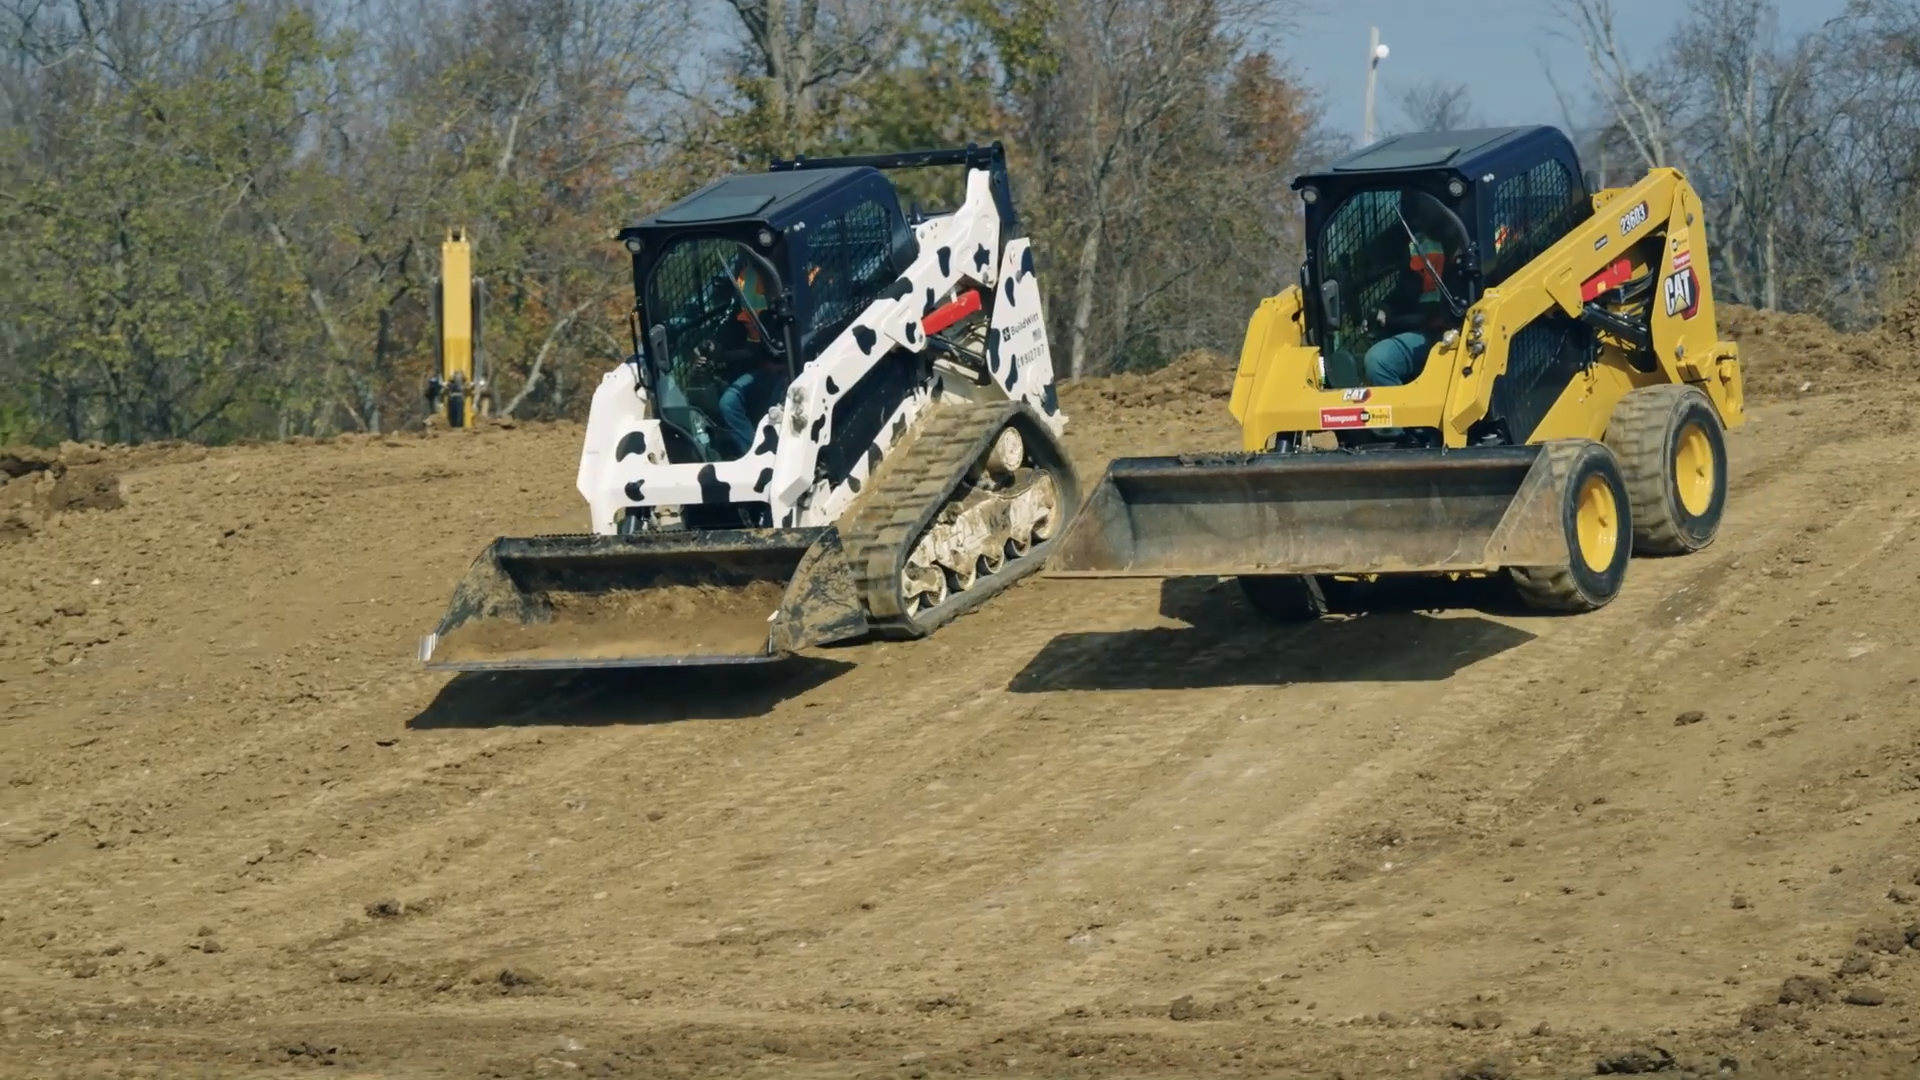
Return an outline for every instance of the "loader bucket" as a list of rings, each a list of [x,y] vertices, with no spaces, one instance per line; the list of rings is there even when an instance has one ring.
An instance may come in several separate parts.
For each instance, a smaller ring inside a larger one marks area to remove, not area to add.
[[[1491,571],[1505,566],[1565,566],[1568,556],[1561,523],[1561,502],[1546,455],[1536,445],[1448,450],[1373,450],[1347,453],[1217,454],[1115,460],[1057,545],[1045,574],[1050,577],[1165,577],[1279,574],[1380,574]]]
[[[738,663],[774,660],[805,646],[860,634],[867,628],[841,554],[837,532],[830,528],[675,531],[629,535],[571,535],[497,539],[470,565],[437,629],[421,641],[420,661],[437,670],[566,669]]]

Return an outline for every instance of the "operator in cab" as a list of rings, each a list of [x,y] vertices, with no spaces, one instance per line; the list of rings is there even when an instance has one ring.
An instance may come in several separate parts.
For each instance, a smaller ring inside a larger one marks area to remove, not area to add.
[[[735,315],[736,331],[753,344],[749,369],[734,379],[719,396],[718,405],[721,422],[733,437],[739,456],[749,452],[759,419],[780,399],[791,377],[785,357],[773,351],[761,338],[762,317],[768,305],[768,284],[761,269],[750,260],[743,257],[738,259],[733,273],[734,281],[746,303]]]
[[[1396,285],[1373,319],[1385,334],[1368,349],[1363,360],[1367,383],[1377,386],[1404,385],[1413,381],[1423,371],[1428,352],[1453,321],[1443,281],[1448,268],[1449,252],[1443,238],[1456,231],[1438,205],[1427,197],[1410,197],[1403,201],[1404,212],[1392,225],[1396,245],[1406,251]]]

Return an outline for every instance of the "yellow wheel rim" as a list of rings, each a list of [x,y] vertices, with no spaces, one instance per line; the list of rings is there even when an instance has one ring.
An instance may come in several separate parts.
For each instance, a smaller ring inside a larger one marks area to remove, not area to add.
[[[1675,484],[1680,501],[1689,514],[1696,517],[1703,515],[1710,506],[1716,479],[1712,447],[1705,431],[1697,424],[1688,426],[1682,433],[1675,455]]]
[[[1619,542],[1618,530],[1619,522],[1617,503],[1612,489],[1602,476],[1587,477],[1579,491],[1576,520],[1580,553],[1587,566],[1595,572],[1603,572],[1612,564]]]

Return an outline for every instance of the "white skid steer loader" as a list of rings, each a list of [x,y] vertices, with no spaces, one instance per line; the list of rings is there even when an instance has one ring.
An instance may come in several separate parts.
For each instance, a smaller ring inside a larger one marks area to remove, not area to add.
[[[1079,504],[1079,483],[1059,437],[1064,428],[1032,254],[1014,211],[1003,149],[998,145],[856,158],[775,160],[768,172],[723,177],[619,234],[632,255],[634,355],[606,374],[593,399],[576,483],[590,510],[590,533],[496,539],[473,563],[419,657],[431,669],[582,668],[765,661],[821,644],[867,637],[920,638],[1038,569]],[[966,200],[951,212],[908,219],[888,170],[964,165]]]

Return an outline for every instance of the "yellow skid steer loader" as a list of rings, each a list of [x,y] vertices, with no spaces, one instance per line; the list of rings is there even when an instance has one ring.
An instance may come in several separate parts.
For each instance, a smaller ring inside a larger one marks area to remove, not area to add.
[[[1572,143],[1556,128],[1533,126],[1406,135],[1377,142],[1293,183],[1305,205],[1306,257],[1297,283],[1263,302],[1249,322],[1229,407],[1243,429],[1241,451],[1115,460],[1052,552],[1046,576],[1234,576],[1259,610],[1286,621],[1338,611],[1356,582],[1408,576],[1509,577],[1531,607],[1586,612],[1608,604],[1622,588],[1630,555],[1698,551],[1715,538],[1728,491],[1724,430],[1745,422],[1737,347],[1717,334],[1701,200],[1679,170],[1656,168],[1632,186],[1590,192]]]

